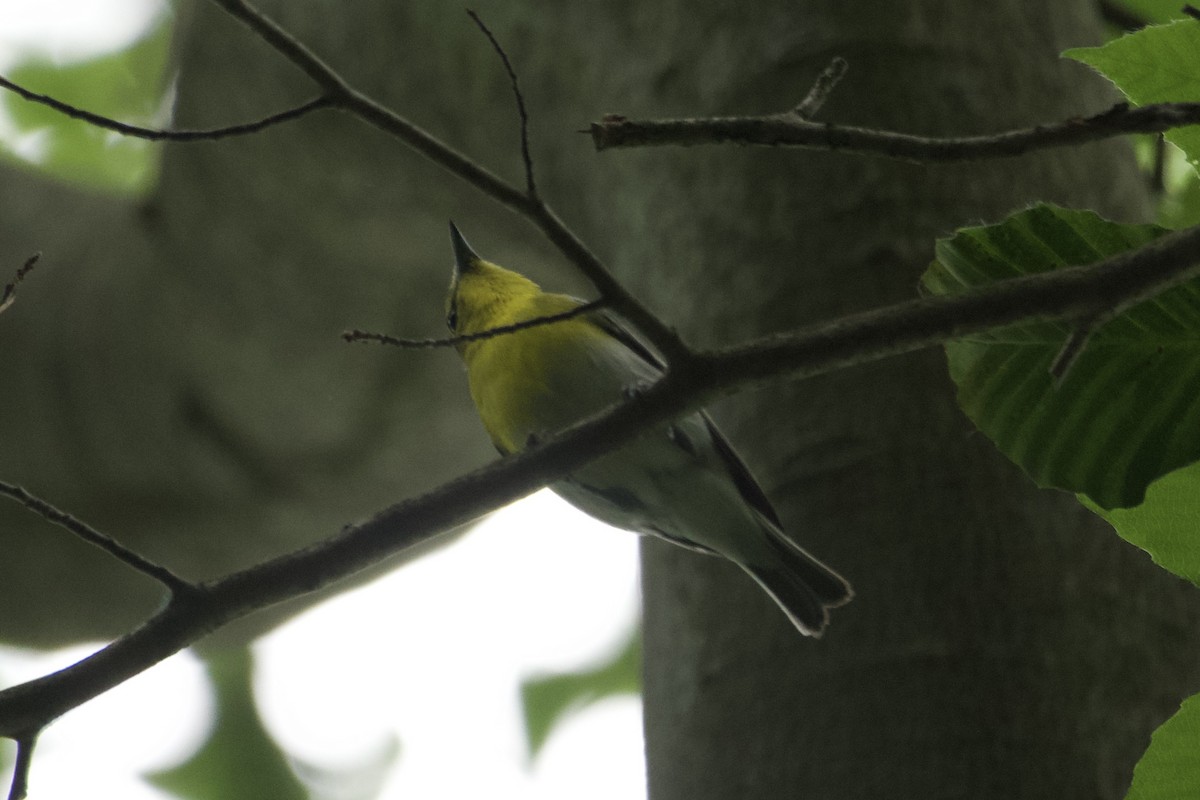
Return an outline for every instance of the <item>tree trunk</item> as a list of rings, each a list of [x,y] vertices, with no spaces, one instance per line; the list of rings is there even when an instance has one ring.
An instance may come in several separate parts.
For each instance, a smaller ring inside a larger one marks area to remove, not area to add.
[[[942,352],[929,351],[846,373],[738,397],[718,408],[718,418],[761,478],[796,539],[847,575],[859,593],[821,641],[802,640],[758,589],[733,566],[649,541],[645,542],[645,715],[652,800],[723,798],[1121,798],[1150,733],[1198,683],[1194,643],[1200,600],[1193,588],[1158,568],[1065,494],[1035,489],[957,410]],[[630,281],[698,344],[726,343],[912,297],[937,237],[960,225],[998,218],[1038,198],[1097,209],[1121,219],[1146,219],[1148,206],[1127,145],[1114,143],[985,165],[923,166],[833,154],[725,147],[605,154],[622,197],[602,196],[611,209],[629,209],[611,224],[625,232],[619,261]],[[693,2],[642,5],[624,50],[606,52],[607,64],[660,43],[656,64],[642,64],[641,94],[611,109],[631,116],[782,111],[796,104],[832,55],[848,58],[850,70],[819,118],[935,135],[987,132],[1101,110],[1113,101],[1102,80],[1055,56],[1064,48],[1099,41],[1092,3],[920,2],[759,3],[751,14]]]

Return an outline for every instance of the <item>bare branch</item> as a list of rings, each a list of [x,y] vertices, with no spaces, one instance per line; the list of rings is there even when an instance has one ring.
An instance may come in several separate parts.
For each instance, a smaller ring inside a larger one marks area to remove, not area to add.
[[[1177,103],[1131,109],[1123,104],[1092,117],[986,136],[939,138],[809,122],[792,112],[761,117],[646,121],[640,122],[613,115],[590,127],[597,149],[671,144],[684,145],[731,141],[746,144],[807,147],[877,154],[905,160],[950,161],[1013,156],[1037,149],[1081,143],[1133,132],[1156,132],[1200,122],[1200,103]],[[213,0],[300,68],[326,91],[310,104],[255,123],[220,130],[227,136],[284,120],[321,107],[337,106],[397,138],[497,201],[528,217],[592,282],[602,296],[648,338],[661,351],[668,363],[688,358],[691,352],[675,333],[624,289],[581,240],[535,194],[527,140],[527,116],[510,61],[477,16],[472,17],[492,41],[507,68],[522,115],[522,147],[526,165],[527,190],[523,193],[390,110],[362,95],[291,35],[244,0]],[[819,100],[840,75],[842,62],[835,61],[828,70],[829,81],[819,80],[813,91]],[[133,129],[154,135],[212,138],[217,131],[168,132]],[[79,110],[39,94],[37,98],[68,113]],[[99,125],[115,121],[78,112]]]
[[[409,349],[428,349],[455,346],[459,344],[487,339],[531,328],[554,323],[573,318],[602,307],[606,304],[598,299],[560,313],[536,318],[471,334],[467,334],[439,339],[407,339],[353,329],[342,333],[343,340],[350,342],[374,341],[383,344]]]
[[[213,0],[216,4],[253,31],[258,36],[304,72],[330,96],[340,99],[354,92],[347,83],[317,56],[290,33],[254,6],[243,0]]]
[[[652,120],[634,121],[613,114],[589,126],[596,150],[669,145],[687,146],[729,143],[749,145],[797,147],[879,155],[894,159],[921,162],[952,162],[1018,156],[1035,150],[1080,144],[1132,133],[1154,133],[1200,123],[1200,103],[1173,103],[1142,106],[1134,109],[1123,103],[1094,116],[987,135],[956,137],[931,137],[803,120],[791,113],[751,117]]]
[[[521,153],[525,169],[527,194],[532,199],[537,199],[537,192],[529,146],[528,124],[529,120],[523,96],[519,87],[517,75],[506,53],[493,34],[475,11],[468,9],[467,13],[488,39],[501,60],[509,77],[520,120],[520,131]]]
[[[255,133],[272,126],[295,120],[313,111],[331,107],[335,104],[329,96],[319,96],[299,106],[272,115],[257,121],[219,128],[192,130],[171,130],[147,128],[128,124],[82,109],[47,95],[36,93],[0,76],[0,86],[9,90],[28,100],[51,108],[69,117],[82,120],[97,127],[133,137],[153,141],[185,141],[212,140]]]
[[[549,206],[540,203],[530,211],[530,217],[548,239],[590,280],[606,303],[613,308],[653,344],[670,367],[691,357],[691,351],[678,335],[631,295],[612,275],[601,261],[586,245],[556,214]]]
[[[335,99],[337,106],[382,131],[395,137],[445,170],[462,179],[498,202],[530,219],[591,282],[601,296],[639,330],[669,362],[690,352],[678,336],[620,284],[605,266],[541,199],[513,186],[391,110],[353,89],[334,71],[282,28],[244,0],[211,0],[257,33],[263,40],[295,64]]]
[[[342,109],[353,114],[369,124],[399,139],[416,151],[453,174],[463,179],[494,199],[523,214],[530,202],[525,194],[399,115],[355,90],[335,71],[276,22],[244,0],[211,0],[217,5],[247,26],[265,42],[306,74]]]
[[[672,367],[658,383],[617,407],[521,453],[486,466],[418,498],[393,506],[321,543],[195,588],[181,582],[167,606],[141,627],[72,667],[0,692],[0,734],[18,739],[227,623],[253,611],[316,590],[572,472],[593,458],[722,394],[767,381],[810,377],[912,351],[976,332],[1031,319],[1078,319],[1116,311],[1195,274],[1200,256],[1200,228],[1167,235],[1145,247],[1095,265],[1028,276],[949,297],[924,298],[708,354],[693,355],[653,316],[626,294],[583,243],[549,209],[383,107],[355,92],[309,51],[241,0],[217,0],[318,82],[338,106],[381,128],[533,221],[596,285],[602,296],[665,350]],[[1092,124],[1129,125],[1128,117],[1138,113],[1120,107],[1107,115],[1068,124],[1077,127]],[[792,126],[844,135],[853,129],[801,123],[792,117]],[[112,552],[112,540],[98,534],[90,540]],[[27,494],[12,486],[10,495],[26,503]],[[868,140],[897,135],[865,131]]]
[[[0,481],[0,494],[12,498],[48,521],[69,531],[85,541],[100,548],[123,563],[163,584],[173,594],[184,594],[195,591],[196,587],[167,568],[151,561],[132,551],[109,536],[98,531],[80,520],[33,495],[21,487]]]
[[[909,352],[982,331],[1030,320],[1081,319],[1107,311],[1114,313],[1200,273],[1200,226],[1163,236],[1142,247],[1092,265],[1029,275],[951,296],[922,298],[691,358],[677,364],[654,385],[612,409],[539,443],[537,447],[487,465],[417,498],[400,503],[320,543],[201,586],[189,595],[174,594],[166,607],[138,629],[71,667],[0,692],[0,736],[19,738],[183,648],[209,632],[252,611],[317,590],[567,475],[596,457],[723,394],[772,381],[803,379]]]
[[[696,357],[712,369],[728,372],[720,380],[722,392],[784,377],[799,379],[908,352],[989,329],[1022,322],[1101,319],[1114,315],[1200,274],[1200,225],[1162,236],[1148,244],[1093,264],[1028,275],[945,297],[931,297],[849,316],[825,324]]]
[[[834,57],[818,77],[806,96],[791,112],[804,120],[811,120],[825,103],[834,89],[844,76],[848,68],[848,63],[843,57]]]
[[[37,743],[38,731],[16,737],[17,752],[8,800],[23,800],[27,797],[29,772],[32,764],[32,755]]]
[[[29,257],[17,271],[12,281],[4,286],[3,292],[0,292],[0,314],[15,302],[16,287],[34,267],[40,258],[42,253],[38,252]]]
[[[340,108],[396,138],[497,201],[529,218],[594,285],[600,294],[658,348],[668,363],[688,356],[689,350],[679,337],[622,286],[605,266],[537,195],[528,140],[528,115],[513,66],[501,46],[474,11],[469,13],[494,46],[509,75],[521,118],[521,139],[527,189],[522,192],[394,112],[353,89],[339,75],[288,32],[244,0],[213,0],[302,70],[323,89],[323,94],[303,105],[254,122],[207,130],[159,130],[125,124],[78,108],[48,96],[37,94],[0,77],[0,85],[34,102],[42,103],[67,115],[127,135],[153,140],[194,141],[252,133],[299,117],[322,108]],[[839,61],[829,67],[828,90],[836,81]],[[812,91],[820,98],[821,79]]]

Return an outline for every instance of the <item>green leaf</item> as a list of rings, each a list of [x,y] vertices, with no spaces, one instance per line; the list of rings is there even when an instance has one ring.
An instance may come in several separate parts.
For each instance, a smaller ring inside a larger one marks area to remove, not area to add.
[[[1125,800],[1189,800],[1200,794],[1200,760],[1197,756],[1197,750],[1200,745],[1200,695],[1194,695],[1184,701],[1179,711],[1154,732],[1149,748],[1135,767],[1131,786]]]
[[[1057,386],[1048,369],[1072,331],[1066,323],[1032,323],[1016,325],[954,341],[946,347],[961,407],[976,425],[1039,484],[1084,494],[1104,509],[1140,504],[1151,481],[1200,459],[1200,284],[1194,281],[1169,290],[1107,322],[1096,331],[1064,380]],[[998,225],[963,229],[936,244],[936,260],[922,278],[926,288],[937,294],[951,294],[1002,280],[1063,267],[1092,263],[1149,242],[1166,231],[1158,226],[1116,224],[1091,213],[1043,205],[1016,214]]]
[[[1168,102],[1200,102],[1200,23],[1190,19],[1169,24],[1149,27],[1121,37],[1099,47],[1070,49],[1063,55],[1090,65],[1110,80],[1134,103],[1140,105]],[[1193,126],[1169,131],[1165,138],[1183,150],[1192,167],[1200,169],[1200,128]]]
[[[289,767],[287,758],[263,726],[255,707],[252,690],[253,660],[249,648],[209,652],[207,664],[208,675],[216,694],[215,724],[208,739],[188,761],[176,767],[146,776],[151,783],[186,800],[257,800],[262,797],[277,800],[305,800],[309,794]]]
[[[124,51],[65,66],[43,61],[28,61],[12,70],[9,76],[14,82],[77,107],[118,121],[149,127],[162,123],[159,117],[165,93],[165,78],[171,30],[170,17],[166,15],[143,37]],[[20,137],[37,137],[39,154],[34,160],[45,171],[57,177],[94,188],[135,194],[147,191],[156,178],[160,146],[145,140],[121,136],[5,91],[1,100]],[[4,147],[0,151],[16,159]]]
[[[521,692],[530,757],[535,757],[548,739],[555,726],[571,713],[606,697],[622,694],[638,694],[641,689],[640,667],[641,661],[641,630],[635,626],[625,645],[611,658],[598,666],[528,679],[522,683]]]
[[[1104,510],[1082,497],[1084,504],[1108,521],[1124,539],[1148,552],[1155,563],[1180,576],[1200,585],[1200,464],[1193,465],[1173,472],[1150,485],[1143,504],[1133,508]]]

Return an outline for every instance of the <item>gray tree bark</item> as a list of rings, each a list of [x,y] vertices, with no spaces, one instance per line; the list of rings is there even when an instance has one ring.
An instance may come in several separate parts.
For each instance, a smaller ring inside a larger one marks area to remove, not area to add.
[[[1065,494],[1039,490],[963,420],[940,352],[927,352],[842,374],[733,398],[717,415],[759,474],[796,538],[849,577],[858,593],[821,642],[800,639],[756,587],[731,566],[647,541],[644,545],[646,736],[652,798],[1121,798],[1151,732],[1200,681],[1195,655],[1200,600],[1195,589],[1158,568]],[[621,263],[627,277],[699,344],[729,342],[912,297],[936,238],[963,224],[992,221],[1038,198],[1093,208],[1120,219],[1146,219],[1147,204],[1126,143],[1116,143],[992,164],[926,167],[830,154],[727,149],[606,155],[622,188],[638,199],[620,201]],[[606,53],[614,64],[663,42],[628,112],[727,114],[789,109],[832,55],[847,57],[851,68],[820,118],[935,135],[985,132],[1103,109],[1114,99],[1102,80],[1056,57],[1059,50],[1100,40],[1092,3],[915,2],[758,3],[752,14],[692,3],[657,3],[627,30],[626,49]]]

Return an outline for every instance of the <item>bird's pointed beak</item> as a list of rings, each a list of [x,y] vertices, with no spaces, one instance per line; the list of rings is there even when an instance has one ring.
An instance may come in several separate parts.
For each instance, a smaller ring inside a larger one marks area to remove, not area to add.
[[[456,277],[460,276],[471,269],[474,262],[481,259],[473,250],[462,235],[454,223],[450,221],[449,226],[454,258],[454,272]]]

